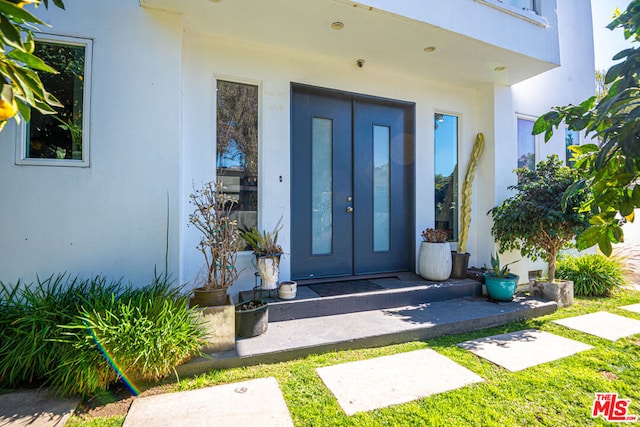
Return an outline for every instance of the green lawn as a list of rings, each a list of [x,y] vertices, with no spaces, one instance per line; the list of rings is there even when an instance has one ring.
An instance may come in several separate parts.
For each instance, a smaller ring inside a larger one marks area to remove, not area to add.
[[[617,392],[621,398],[632,399],[629,414],[640,415],[640,336],[619,340],[614,343],[551,323],[551,320],[603,310],[640,320],[640,315],[616,307],[640,302],[640,292],[620,290],[611,298],[577,298],[574,305],[545,317],[465,334],[443,337],[425,342],[416,342],[379,348],[329,353],[277,364],[216,371],[193,378],[185,379],[174,385],[175,390],[185,390],[270,376],[277,378],[296,426],[524,426],[528,425],[563,426],[608,425],[602,418],[592,419],[590,414],[595,392]],[[332,395],[314,371],[318,367],[415,350],[424,348],[431,348],[483,377],[487,381],[409,403],[351,416],[345,415]],[[475,338],[526,329],[536,328],[591,345],[595,348],[560,360],[513,373],[508,371],[457,347],[457,343]],[[66,425],[74,427],[84,426],[103,427],[121,426],[123,417],[83,419],[75,417]]]

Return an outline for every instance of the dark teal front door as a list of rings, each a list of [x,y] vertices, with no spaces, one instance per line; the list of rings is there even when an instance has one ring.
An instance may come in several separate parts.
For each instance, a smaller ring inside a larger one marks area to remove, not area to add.
[[[292,278],[299,279],[318,277],[347,276],[409,270],[413,264],[413,178],[414,174],[413,119],[413,104],[404,103],[294,85],[292,105],[292,241],[291,249]]]

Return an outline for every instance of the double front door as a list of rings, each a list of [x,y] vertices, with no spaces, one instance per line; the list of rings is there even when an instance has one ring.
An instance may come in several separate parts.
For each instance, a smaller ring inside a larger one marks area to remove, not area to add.
[[[345,276],[408,270],[413,266],[413,179],[414,175],[413,108],[411,104],[303,87],[294,86],[292,109],[292,245],[291,250],[292,278],[297,279],[320,277]]]

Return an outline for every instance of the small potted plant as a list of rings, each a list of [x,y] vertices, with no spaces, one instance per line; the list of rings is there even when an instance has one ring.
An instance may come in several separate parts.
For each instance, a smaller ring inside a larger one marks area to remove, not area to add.
[[[512,300],[516,290],[519,276],[509,272],[508,266],[518,261],[516,261],[506,264],[501,267],[499,256],[497,253],[495,256],[491,255],[491,268],[484,267],[488,270],[484,275],[485,283],[488,296],[492,299],[500,301],[510,301]]]
[[[280,219],[272,232],[260,231],[254,227],[245,229],[241,231],[241,236],[253,251],[256,258],[256,268],[260,275],[262,284],[261,287],[264,290],[272,290],[277,288],[279,277],[279,266],[281,257],[283,254],[283,249],[277,242],[279,232],[282,226]]]
[[[425,280],[440,281],[448,279],[451,273],[452,261],[450,246],[447,242],[447,231],[428,228],[422,232],[422,242],[419,254],[419,273]]]
[[[222,183],[208,182],[200,188],[194,188],[194,192],[190,196],[190,203],[195,207],[193,212],[189,217],[189,223],[202,233],[197,249],[204,255],[205,264],[198,278],[199,285],[193,289],[194,297],[192,302],[201,307],[225,305],[227,297],[227,289],[237,280],[239,273],[236,268],[237,254],[240,242],[240,234],[236,221],[231,219],[230,215],[235,201],[225,193]]]

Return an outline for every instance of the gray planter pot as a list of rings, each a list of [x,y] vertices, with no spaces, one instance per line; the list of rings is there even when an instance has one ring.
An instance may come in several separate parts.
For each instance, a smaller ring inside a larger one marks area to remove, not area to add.
[[[535,280],[530,286],[531,295],[543,299],[555,301],[558,303],[558,307],[567,307],[573,304],[574,300],[574,289],[573,282],[564,280],[553,282],[539,280]]]

